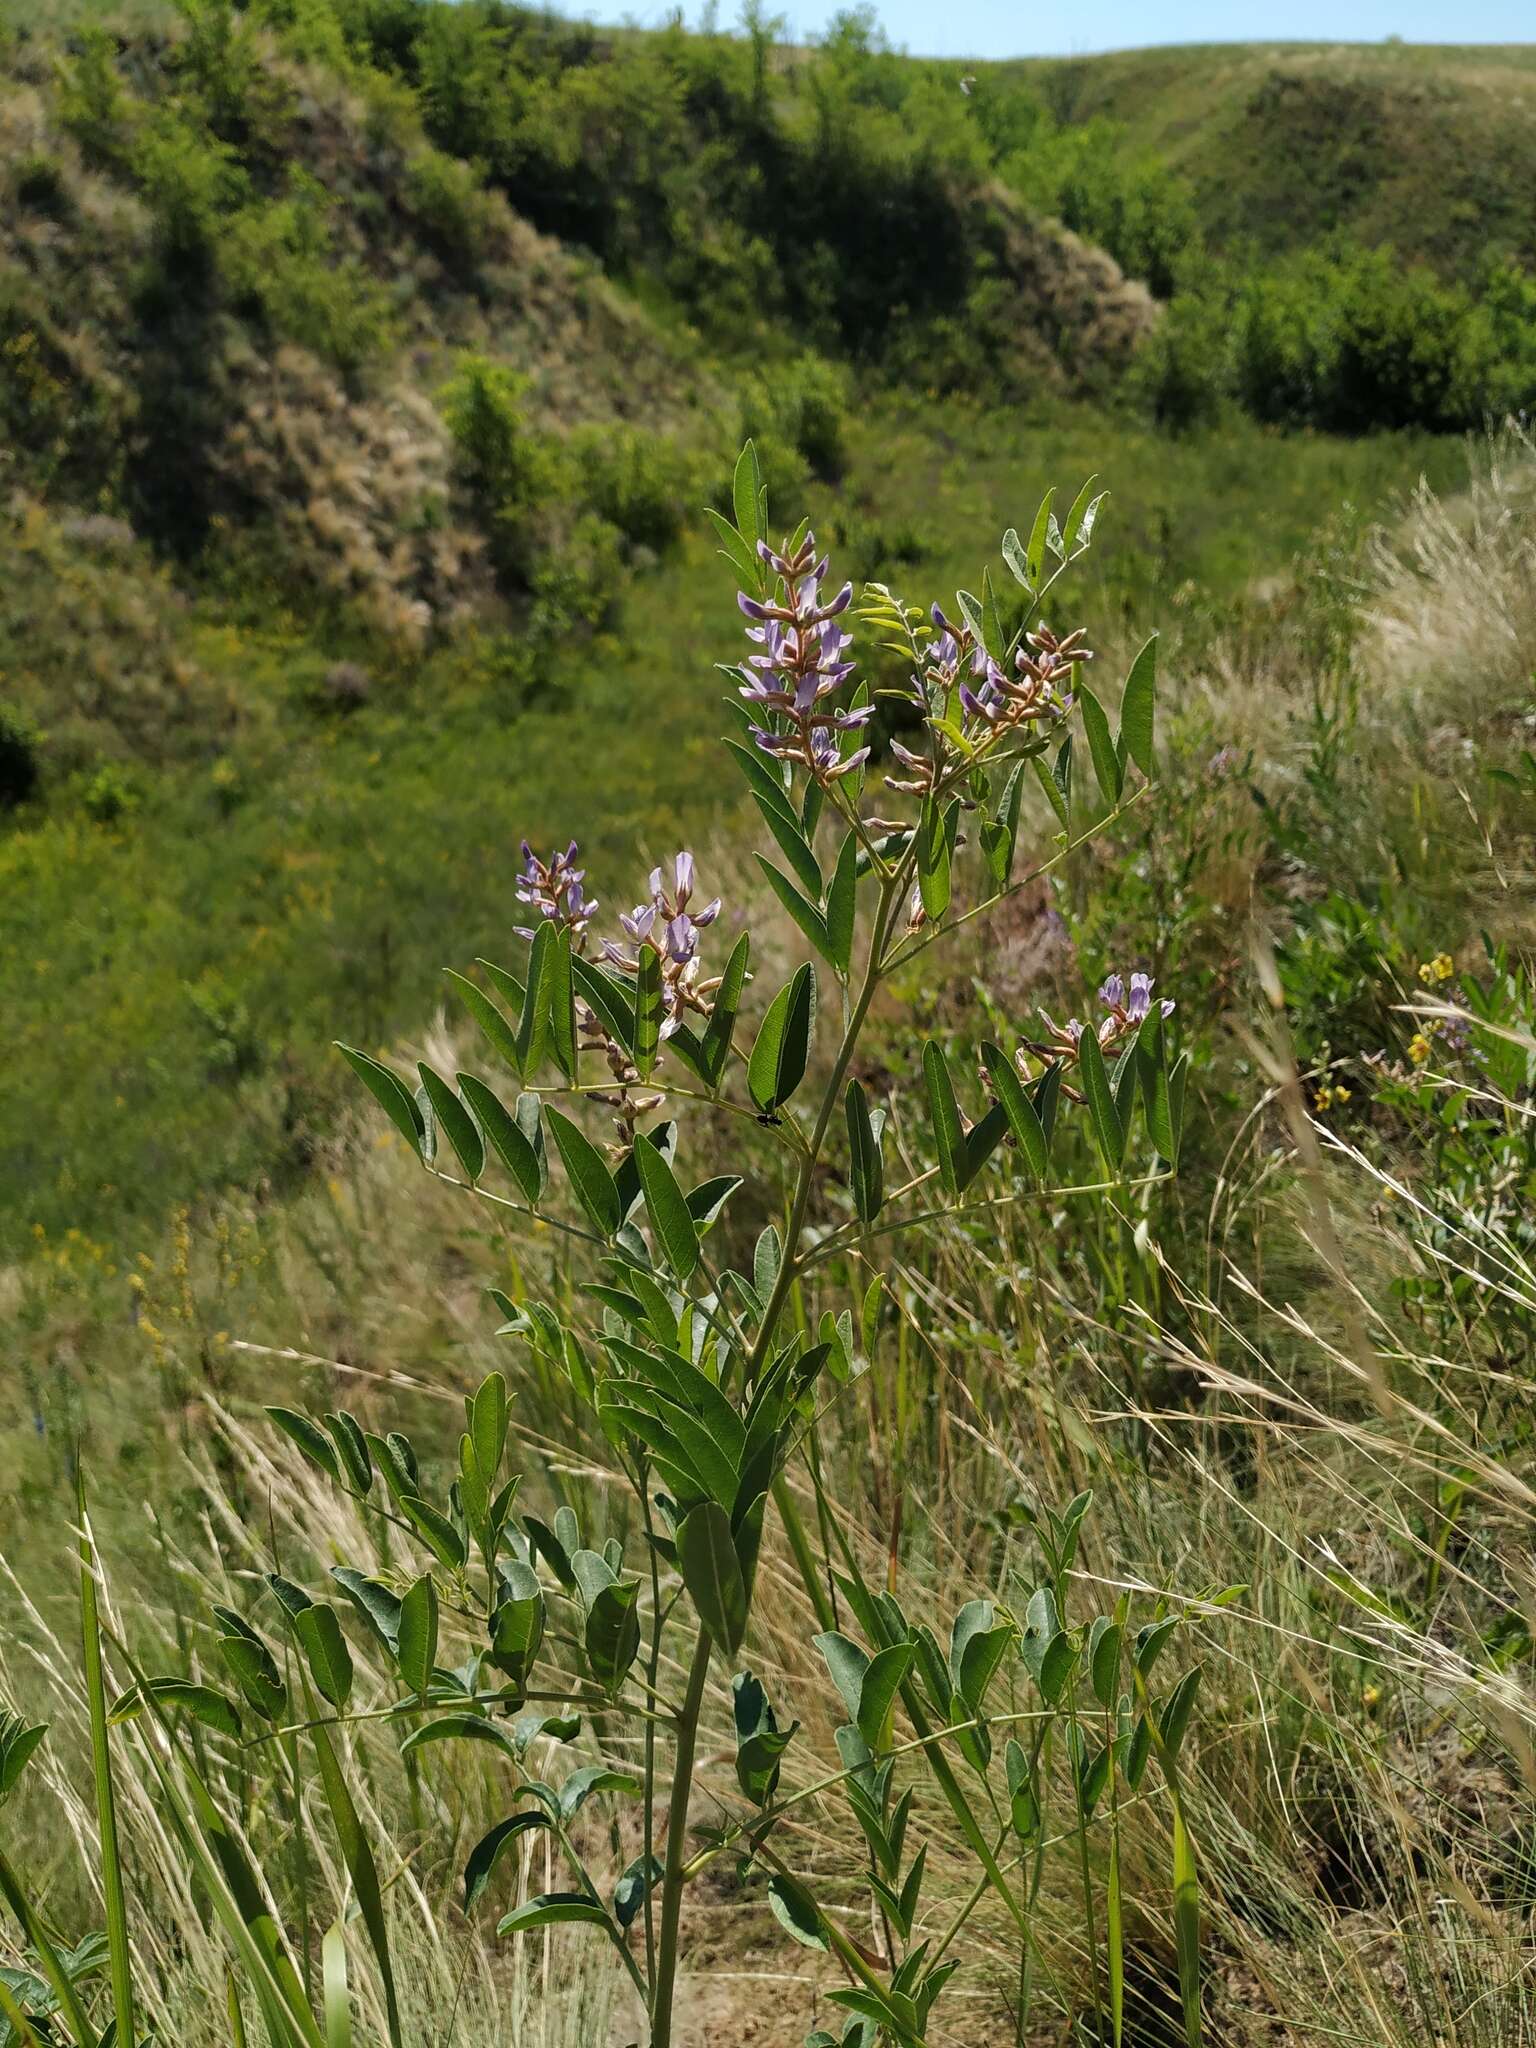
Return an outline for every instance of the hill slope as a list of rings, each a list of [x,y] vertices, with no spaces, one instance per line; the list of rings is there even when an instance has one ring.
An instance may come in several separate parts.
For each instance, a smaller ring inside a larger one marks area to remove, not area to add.
[[[814,55],[718,36],[600,34],[500,6],[407,0],[189,1],[152,28],[131,8],[106,32],[12,31],[0,80],[0,421],[6,438],[0,552],[0,932],[14,962],[12,1058],[0,1083],[0,1201],[11,1246],[35,1223],[133,1235],[200,1189],[275,1184],[309,1169],[335,1093],[330,1037],[380,1044],[419,1023],[442,965],[493,945],[511,916],[503,854],[524,831],[568,830],[571,747],[586,750],[581,828],[614,861],[712,824],[714,795],[696,743],[732,641],[695,509],[723,491],[741,437],[757,439],[784,519],[811,505],[847,574],[968,582],[984,539],[1025,518],[1042,488],[1102,469],[1116,493],[1093,600],[1112,639],[1177,615],[1201,644],[1255,579],[1283,572],[1340,498],[1373,507],[1425,469],[1455,474],[1457,449],[1421,436],[1283,440],[1228,412],[1217,433],[1169,440],[1147,421],[1136,382],[1181,327],[1104,251],[1054,220],[1010,175],[1039,99],[1021,84],[1000,127],[990,71],[968,100],[945,68],[897,58],[856,23]]]
[[[1536,256],[1536,46],[1428,47],[1388,42],[1370,45],[1241,44],[1146,50],[1069,60],[1045,60],[998,67],[998,80],[1026,86],[1069,126],[1105,120],[1115,125],[1117,151],[1129,160],[1153,160],[1190,183],[1205,230],[1220,247],[1251,240],[1272,255],[1341,230],[1368,243],[1385,241],[1404,256],[1429,260],[1448,275],[1469,277],[1490,247],[1531,260]]]

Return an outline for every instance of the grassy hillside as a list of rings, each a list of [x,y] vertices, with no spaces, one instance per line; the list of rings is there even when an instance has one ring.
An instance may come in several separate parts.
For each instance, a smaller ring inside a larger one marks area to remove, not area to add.
[[[0,845],[20,1042],[0,1089],[0,1112],[20,1141],[6,1149],[3,1189],[14,1236],[75,1226],[130,1249],[171,1203],[206,1187],[292,1177],[323,1136],[342,1078],[326,1048],[336,1035],[380,1045],[421,1017],[444,967],[496,947],[514,918],[507,877],[519,837],[558,834],[568,804],[570,748],[584,749],[581,835],[595,858],[719,828],[713,741],[720,689],[708,665],[733,651],[719,614],[725,567],[701,537],[632,591],[613,620],[584,648],[552,652],[532,695],[511,656],[476,643],[367,669],[361,702],[337,697],[323,640],[203,605],[161,630],[160,660],[192,666],[208,705],[183,758],[121,767],[124,809],[103,816],[97,770]],[[1423,466],[1447,480],[1462,469],[1460,449],[1394,440],[1357,450],[1312,441],[1282,452],[1254,431],[1169,446],[1145,432],[1121,433],[1093,606],[1120,645],[1157,617],[1196,652],[1254,577],[1280,571],[1306,545],[1321,507],[1403,490]],[[851,435],[850,469],[822,528],[849,574],[886,577],[917,563],[944,588],[971,573],[960,533],[1018,522],[1021,478],[1085,475],[1100,455],[1103,417],[1091,411],[1001,422],[971,409],[883,408]],[[113,569],[56,541],[27,560],[33,581],[19,617],[64,602],[71,622],[41,680],[55,689],[66,663],[116,665],[117,619],[78,615]],[[679,645],[701,656],[677,674]]]
[[[747,45],[656,38],[618,46],[527,17],[415,8],[235,12],[204,0],[163,40],[133,26],[57,46],[38,28],[13,44],[0,115],[11,149],[0,205],[11,483],[0,649],[13,778],[0,850],[20,1047],[2,1084],[7,1242],[76,1226],[123,1248],[200,1187],[288,1184],[313,1156],[336,1090],[332,1036],[382,1043],[418,1018],[442,963],[471,958],[506,925],[505,872],[482,851],[552,827],[569,737],[603,719],[613,733],[591,766],[589,836],[611,850],[712,813],[710,774],[688,736],[713,695],[707,669],[626,715],[681,640],[704,646],[717,566],[691,527],[750,430],[778,493],[810,484],[850,573],[883,578],[914,561],[953,581],[968,565],[956,535],[1018,522],[1029,491],[1116,458],[1098,598],[1123,641],[1176,600],[1192,651],[1256,580],[1280,575],[1342,499],[1361,507],[1460,468],[1456,447],[1413,434],[1358,443],[1276,438],[1245,422],[1170,442],[1124,401],[1118,419],[1071,391],[1086,380],[1108,404],[1103,336],[1151,305],[1111,264],[1005,198],[955,96],[876,47],[767,59],[762,102]],[[822,221],[820,355],[803,351],[809,282],[757,290],[765,259],[686,151],[700,122],[735,127],[788,180],[835,143],[857,179],[902,178],[906,204],[979,235],[923,317],[883,318],[903,285],[859,212]],[[654,105],[648,146],[615,150],[604,94]],[[516,80],[542,72],[571,105],[550,127]],[[657,239],[653,191],[698,230]],[[893,97],[928,126],[914,138],[892,122]]]
[[[938,1630],[973,1596],[1022,1609],[1048,1567],[1043,1505],[1094,1496],[1066,1597],[1179,1617],[1158,1681],[1203,1668],[1179,1763],[1198,1860],[1204,2037],[1246,2048],[1302,2048],[1322,2033],[1394,2048],[1503,2048],[1527,2029],[1533,1648],[1522,1602],[1536,1306],[1526,1217],[1536,1172],[1523,1100],[1536,1054],[1530,977],[1532,782],[1519,768],[1536,638],[1530,534],[1536,453],[1517,437],[1488,450],[1465,496],[1421,500],[1391,533],[1320,560],[1271,617],[1230,615],[1163,713],[1157,786],[1064,872],[925,954],[882,998],[859,1078],[899,1119],[890,1157],[926,1191],[935,1144],[915,1081],[917,1035],[944,1046],[969,1104],[977,1039],[1086,1005],[1106,968],[1144,959],[1173,998],[1193,1069],[1179,1174],[1142,1174],[1140,1148],[1112,1193],[1081,1105],[1062,1111],[1053,1191],[1043,1197],[1005,1162],[1005,1189],[944,1211],[928,1243],[882,1235],[807,1268],[799,1309],[810,1329],[873,1298],[856,1375],[825,1393],[813,1459],[792,1465],[788,1498],[836,1559]],[[15,1506],[9,1699],[53,1726],[12,1811],[27,1868],[72,1936],[100,1917],[90,1857],[46,1856],[52,1815],[94,1840],[60,1516],[75,1423],[86,1417],[113,1623],[151,1667],[227,1684],[207,1612],[216,1600],[270,1634],[282,1624],[264,1573],[326,1593],[339,1559],[401,1592],[432,1559],[387,1504],[349,1501],[259,1413],[272,1400],[409,1432],[440,1496],[466,1394],[497,1368],[513,1380],[520,1509],[632,1547],[643,1539],[571,1373],[499,1324],[485,1289],[574,1318],[588,1268],[559,1231],[470,1202],[367,1107],[328,1128],[319,1172],[283,1201],[238,1193],[188,1210],[124,1272],[82,1232],[48,1236],[15,1292],[22,1369],[12,1381]],[[1169,1798],[1149,1776],[1077,1846],[1071,1747],[1047,1755],[1037,1782],[1055,1815],[1028,1921],[1039,1972],[1021,2029],[1018,1931],[976,1876],[901,1702],[892,1740],[926,1868],[917,1933],[962,1947],[942,2037],[962,2048],[1092,2038],[1111,1824],[1125,1912],[1124,2040],[1148,2048],[1186,2042],[1171,1922]],[[465,1910],[464,1859],[532,1776],[446,1739],[402,1758],[394,1658],[348,1610],[349,1760],[380,1846],[411,1845],[413,1893],[388,1899],[396,1968],[408,2015],[451,2004],[450,2043],[538,2024],[540,2041],[624,2044],[644,2025],[618,1976],[607,2011],[599,1951],[496,1941],[494,1912]],[[711,1856],[712,1830],[739,1810],[728,1670],[705,1684],[678,2044],[799,2037],[824,2017],[840,1976],[825,1954],[790,1945],[748,1860]],[[866,1926],[862,1841],[840,1804],[834,1734],[845,1710],[812,1641],[827,1580],[802,1571],[776,1514],[764,1538],[758,1607],[740,1656],[799,1721],[774,1841],[842,1923]],[[140,1995],[195,2048],[224,2048],[225,1938],[201,1914],[144,1745],[116,1736]],[[196,1757],[303,1953],[346,1895],[347,1878],[319,1800],[301,1836],[287,1760],[214,1731]],[[759,907],[733,819],[699,853],[772,986],[801,947],[787,920]],[[539,1771],[644,1769],[625,1701],[540,1736]],[[749,1178],[709,1254],[744,1266],[788,1169],[752,1118]],[[572,1849],[606,1900],[643,1838],[613,1783]],[[602,700],[549,805],[548,831],[562,833],[623,710]],[[456,1012],[389,1050],[449,1071],[487,1056]],[[689,1174],[738,1166],[741,1121],[706,1111],[689,1125]],[[1011,1656],[993,1694],[994,1736],[1038,1722],[1041,1689]],[[589,876],[608,904],[627,902],[640,855],[595,841]],[[352,1994],[382,2040],[378,1970],[349,1929]],[[930,466],[926,486],[959,521],[980,505],[965,475]],[[851,1215],[850,1177],[835,1154],[818,1191],[828,1219]],[[737,630],[718,574],[690,637]],[[444,1587],[443,1636],[464,1644],[463,1576]],[[1031,791],[1024,831],[1046,856],[1055,816]],[[657,1670],[667,1700],[685,1675],[671,1638]],[[565,1687],[569,1645],[555,1638],[540,1676]],[[814,1048],[813,1086],[831,1058],[827,1004]],[[928,565],[907,563],[899,587],[927,596]],[[1249,949],[1260,932],[1277,950],[1256,976]],[[520,1897],[510,1858],[491,1897]],[[896,434],[892,466],[923,467]]]
[[[1113,123],[1115,150],[1188,181],[1202,222],[1215,243],[1231,249],[1251,242],[1269,257],[1339,232],[1429,261],[1447,275],[1470,278],[1490,249],[1536,257],[1536,49],[1529,45],[1494,47],[1418,46],[1388,41],[1370,45],[1236,44],[1135,51],[1074,60],[1042,60],[1001,67],[998,78],[1027,85],[1066,124]]]

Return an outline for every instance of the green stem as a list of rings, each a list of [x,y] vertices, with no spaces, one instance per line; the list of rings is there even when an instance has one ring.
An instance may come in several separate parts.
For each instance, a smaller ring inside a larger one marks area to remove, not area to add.
[[[610,1916],[605,1916],[607,1934],[644,2004],[649,1998],[649,1987],[628,1947],[624,1933]],[[601,1904],[601,1895],[567,1830],[557,1823],[553,1830],[560,1847],[577,1874],[586,1893],[594,1904]]]
[[[300,1971],[306,1994],[310,1995],[313,1973],[313,1955],[309,1889],[309,1866],[307,1832],[303,1806],[303,1786],[298,1734],[288,1734],[281,1746],[288,1762],[300,1908]]]
[[[687,1825],[698,1729],[713,1646],[708,1630],[701,1628],[695,1647],[684,1703],[678,1718],[665,1859],[656,1970],[652,1989],[651,2048],[671,2048],[682,1895],[686,1881]]]
[[[967,1841],[985,1871],[1003,1905],[1023,1936],[1028,1934],[1029,1919],[1006,1878],[985,1833],[949,1763],[933,1738],[915,1685],[909,1677],[903,1681],[900,1694],[930,1770],[945,1797]]]
[[[1077,1842],[1086,1934],[1090,1960],[1091,1982],[1096,2038],[1103,2038],[1103,2000],[1097,1927],[1088,1843],[1088,1818],[1083,1795],[1083,1768],[1088,1752],[1075,1711],[1070,1716],[1068,1754],[1074,1780]]]
[[[656,1726],[654,1718],[647,1719],[645,1729],[644,1766],[644,1918],[646,1953],[647,2004],[656,1979],[656,1931],[652,1875],[655,1835]],[[642,1481],[640,1492],[648,1546],[652,1595],[652,1621],[647,1670],[648,1685],[654,1694],[659,1671],[664,1621],[654,1523],[647,1485]]]

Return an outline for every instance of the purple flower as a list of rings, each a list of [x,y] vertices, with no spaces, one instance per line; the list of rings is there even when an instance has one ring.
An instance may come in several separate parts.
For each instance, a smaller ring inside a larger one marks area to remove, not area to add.
[[[822,782],[850,772],[867,757],[867,749],[844,757],[833,734],[863,726],[873,709],[836,712],[825,701],[850,678],[856,665],[846,657],[851,639],[836,622],[852,602],[852,584],[847,583],[825,602],[820,594],[828,566],[827,557],[817,559],[814,535],[808,533],[792,554],[758,542],[758,556],[777,578],[777,596],[767,603],[738,592],[738,607],[751,622],[746,635],[756,650],[745,660],[740,695],[755,707],[785,722],[753,727],[754,743],[773,757],[803,764]]]
[[[547,863],[537,857],[526,839],[521,844],[523,866],[517,877],[516,900],[535,908],[541,918],[569,929],[574,942],[580,942],[594,912],[600,907],[596,899],[587,899],[583,885],[586,871],[576,866],[578,845],[574,839],[565,850],[555,852]],[[531,927],[519,926],[513,928],[520,937],[530,939],[535,935]]]
[[[603,962],[633,975],[638,969],[641,950],[649,948],[660,957],[666,1017],[662,1026],[662,1037],[673,1035],[690,1009],[707,1016],[713,984],[700,983],[699,935],[718,918],[722,905],[718,896],[696,909],[689,907],[697,885],[696,866],[692,853],[681,849],[672,860],[670,885],[661,865],[650,871],[650,901],[620,915],[620,924],[635,949],[630,951],[613,939],[604,939],[602,951]]]
[[[1096,992],[1105,1012],[1094,1028],[1097,1041],[1106,1054],[1115,1051],[1130,1037],[1151,1009],[1154,980],[1144,972],[1136,971],[1129,977],[1129,991],[1124,977],[1118,973],[1109,974]],[[1049,1034],[1049,1044],[1029,1046],[1038,1058],[1075,1057],[1087,1024],[1074,1017],[1059,1025],[1043,1009],[1040,1013]],[[1160,999],[1160,1013],[1165,1018],[1173,1013],[1175,1005],[1171,999]]]
[[[1144,973],[1138,972],[1131,975],[1129,999],[1125,1006],[1126,1014],[1132,1022],[1140,1022],[1149,1012],[1151,1005],[1151,992],[1154,985],[1153,979]],[[1161,1014],[1166,1017],[1174,1012],[1175,1004],[1171,999],[1160,999]]]

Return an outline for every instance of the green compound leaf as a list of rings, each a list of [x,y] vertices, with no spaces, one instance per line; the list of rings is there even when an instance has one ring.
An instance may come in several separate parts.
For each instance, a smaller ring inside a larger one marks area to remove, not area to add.
[[[337,1484],[341,1484],[341,1469],[334,1445],[323,1429],[309,1417],[283,1407],[269,1406],[265,1411],[278,1428],[293,1441],[311,1462]]]
[[[850,970],[855,925],[858,842],[856,834],[850,829],[842,844],[827,892],[825,928],[827,940],[827,956],[834,967],[845,977]]]
[[[345,1708],[353,1682],[353,1663],[334,1608],[325,1603],[314,1603],[294,1617],[294,1629],[303,1649],[316,1687],[328,1702],[339,1709]]]
[[[553,1822],[539,1809],[528,1809],[512,1815],[497,1824],[477,1843],[466,1864],[464,1874],[465,1899],[463,1909],[467,1915],[481,1898],[504,1850],[526,1832],[552,1828]]]
[[[469,1181],[478,1182],[485,1160],[484,1142],[479,1127],[453,1089],[424,1062],[417,1062],[422,1084],[439,1125],[448,1137]]]
[[[604,1909],[587,1895],[578,1893],[552,1893],[537,1896],[504,1917],[498,1924],[497,1933],[501,1935],[524,1933],[558,1925],[592,1925],[609,1932],[613,1924]]]
[[[1076,692],[1097,780],[1106,803],[1113,805],[1119,802],[1124,780],[1124,764],[1111,737],[1107,716],[1094,693],[1084,684],[1078,684]]]
[[[542,1191],[542,1175],[538,1157],[521,1126],[485,1083],[477,1077],[461,1072],[456,1077],[460,1091],[483,1136],[501,1160],[529,1206],[535,1206]]]
[[[693,1508],[678,1525],[676,1542],[679,1568],[700,1620],[712,1636],[733,1658],[744,1638],[748,1611],[747,1591],[727,1509],[715,1501],[706,1501]]]
[[[785,1872],[776,1872],[769,1878],[767,1891],[770,1909],[785,1931],[799,1944],[811,1949],[827,1951],[830,1944],[824,1931],[821,1914],[811,1894],[803,1884]]]
[[[458,972],[448,968],[445,973],[462,1001],[495,1051],[521,1079],[521,1070],[515,1029],[498,1006],[474,983]]]
[[[1005,1113],[1009,1127],[1036,1183],[1043,1186],[1049,1170],[1049,1149],[1044,1127],[1015,1067],[997,1045],[984,1041],[979,1051],[998,1103]]]
[[[755,854],[758,863],[781,905],[803,933],[829,963],[836,965],[826,919],[814,903],[800,893],[784,874],[761,854]]]
[[[160,1707],[184,1710],[203,1725],[232,1738],[239,1738],[243,1726],[239,1710],[227,1695],[203,1684],[172,1677],[150,1678],[122,1693],[112,1704],[108,1720],[115,1725],[134,1719],[143,1711],[145,1691]],[[0,1798],[10,1789],[22,1765],[46,1732],[43,1726],[26,1729],[9,1748],[0,1728]]]
[[[927,1041],[923,1049],[922,1062],[937,1150],[940,1180],[943,1191],[953,1199],[960,1191],[964,1166],[965,1135],[945,1054],[935,1042]]]
[[[1091,1022],[1083,1030],[1079,1043],[1079,1070],[1099,1148],[1111,1173],[1118,1173],[1124,1152],[1125,1132],[1110,1083],[1098,1040]]]
[[[854,1079],[849,1081],[845,1097],[845,1107],[850,1147],[850,1178],[856,1211],[861,1222],[868,1224],[875,1220],[884,1202],[883,1160],[881,1146],[883,1131],[876,1128],[862,1085]]]
[[[436,1658],[439,1627],[439,1602],[430,1572],[417,1580],[400,1600],[396,1622],[396,1658],[402,1679],[424,1704],[426,1699]]]

